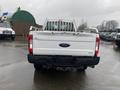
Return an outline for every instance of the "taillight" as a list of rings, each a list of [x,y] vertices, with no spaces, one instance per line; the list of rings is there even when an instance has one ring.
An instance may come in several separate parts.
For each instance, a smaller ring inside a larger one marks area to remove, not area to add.
[[[95,52],[95,56],[98,56],[99,54],[99,50],[100,40],[99,36],[96,37],[96,41]]]
[[[32,45],[33,37],[34,36],[30,35],[28,37],[28,48],[29,54],[32,54],[33,52],[33,46]]]

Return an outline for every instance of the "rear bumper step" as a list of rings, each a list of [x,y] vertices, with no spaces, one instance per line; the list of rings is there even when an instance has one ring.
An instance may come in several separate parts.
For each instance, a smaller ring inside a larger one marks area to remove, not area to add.
[[[28,60],[30,63],[43,65],[47,65],[60,66],[60,67],[65,66],[73,67],[86,66],[90,66],[97,65],[99,63],[100,57],[96,57],[86,56],[61,56],[57,55],[59,56],[53,55],[34,55],[28,54]]]

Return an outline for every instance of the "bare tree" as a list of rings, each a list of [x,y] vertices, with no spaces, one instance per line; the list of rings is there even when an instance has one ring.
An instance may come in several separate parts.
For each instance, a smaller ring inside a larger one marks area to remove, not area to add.
[[[98,25],[97,27],[98,31],[103,31],[104,29],[105,28],[101,25]]]
[[[87,29],[87,23],[85,22],[86,23],[82,23],[82,24],[78,26],[78,31],[81,31],[85,29],[86,27]]]
[[[106,24],[106,28],[108,31],[111,30],[115,30],[118,26],[119,25],[117,21],[115,20],[109,20],[111,21],[107,21]]]
[[[119,25],[117,21],[116,20],[112,20],[106,21],[105,20],[101,23],[102,24],[97,26],[97,27],[99,31],[106,31],[115,30],[118,26]]]

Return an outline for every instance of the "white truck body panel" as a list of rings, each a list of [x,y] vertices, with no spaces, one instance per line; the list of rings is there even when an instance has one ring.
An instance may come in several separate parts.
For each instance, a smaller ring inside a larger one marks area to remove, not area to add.
[[[48,31],[32,31],[29,33],[33,35],[33,54],[36,55],[62,55],[79,56],[93,56],[95,55],[95,51],[96,39],[97,34],[93,33],[76,32],[68,32],[52,31],[54,32]],[[70,45],[70,46],[66,48],[58,46],[62,43],[65,43]]]
[[[15,30],[14,32],[11,28],[0,27],[0,34],[3,34],[4,31],[8,31],[13,32],[10,34],[15,34]]]

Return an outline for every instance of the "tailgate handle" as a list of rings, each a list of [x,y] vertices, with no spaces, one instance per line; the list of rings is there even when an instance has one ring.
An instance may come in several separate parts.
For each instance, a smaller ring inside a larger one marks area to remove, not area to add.
[[[70,46],[71,45],[66,43],[62,43],[58,45],[61,47],[66,48]]]

